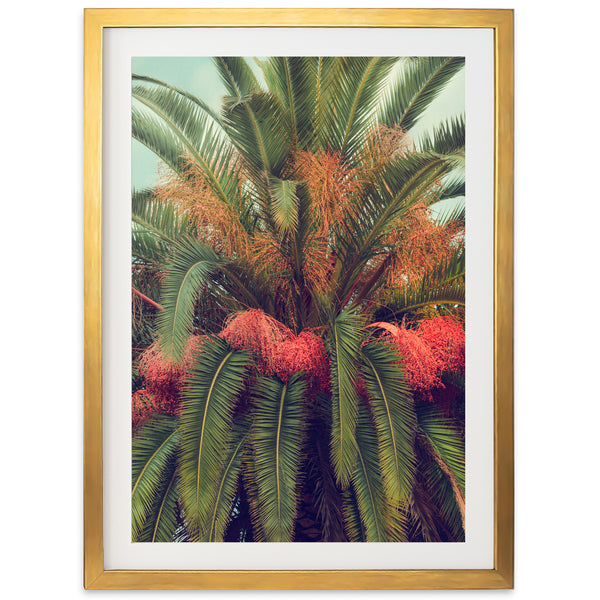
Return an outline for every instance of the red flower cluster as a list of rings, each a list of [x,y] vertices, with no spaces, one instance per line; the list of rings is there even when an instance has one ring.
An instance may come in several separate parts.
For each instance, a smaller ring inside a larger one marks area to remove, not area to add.
[[[132,425],[134,429],[148,417],[154,414],[164,414],[165,410],[156,402],[153,394],[144,389],[140,389],[132,394]]]
[[[399,326],[386,323],[376,323],[372,324],[386,330],[385,336],[397,348],[411,385],[414,392],[421,395],[424,399],[432,400],[431,390],[444,387],[440,377],[445,371],[464,372],[465,364],[465,334],[462,324],[452,318],[446,317],[435,317],[420,321],[415,328],[408,329],[405,323]]]
[[[205,336],[194,336],[189,339],[187,347],[182,359],[178,362],[169,359],[165,359],[157,344],[151,345],[141,356],[138,363],[139,374],[144,378],[145,387],[132,395],[132,422],[134,427],[150,415],[155,414],[163,414],[174,415],[178,412],[185,380],[188,375],[194,354],[198,352]]]
[[[297,336],[283,324],[261,311],[254,309],[233,314],[228,320],[226,326],[219,335],[229,343],[233,348],[252,351],[258,360],[257,366],[260,372],[269,375],[276,375],[286,382],[294,373],[303,372],[315,384],[322,389],[326,389],[329,384],[329,363],[323,340],[309,330],[303,331]]]
[[[429,347],[443,370],[464,373],[465,365],[465,332],[462,324],[453,318],[445,317],[435,317],[420,322],[418,328],[419,334]]]

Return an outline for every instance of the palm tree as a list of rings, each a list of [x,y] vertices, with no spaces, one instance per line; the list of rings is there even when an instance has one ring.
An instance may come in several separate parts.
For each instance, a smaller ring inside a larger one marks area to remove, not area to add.
[[[186,91],[150,77],[133,75],[133,136],[163,159],[170,171],[159,188],[133,193],[134,360],[137,416],[134,430],[132,481],[133,540],[144,541],[459,541],[464,539],[464,424],[460,344],[464,348],[464,204],[431,219],[427,207],[439,200],[464,195],[464,118],[451,119],[415,143],[409,133],[427,108],[464,64],[463,58],[274,57],[260,62],[262,77],[243,58],[223,57],[214,61],[227,92],[220,113]],[[456,392],[445,405],[439,401],[440,390]]]

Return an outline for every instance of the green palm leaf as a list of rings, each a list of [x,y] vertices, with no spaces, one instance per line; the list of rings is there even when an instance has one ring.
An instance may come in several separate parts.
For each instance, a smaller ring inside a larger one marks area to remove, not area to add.
[[[150,112],[142,109],[134,103],[132,109],[132,137],[153,152],[176,173],[184,177],[185,172],[185,161],[181,158],[187,154],[186,144],[181,134],[179,134],[163,121],[155,116]]]
[[[370,404],[378,439],[379,456],[386,494],[396,507],[408,499],[412,485],[415,463],[413,447],[415,426],[415,417],[411,393],[403,372],[399,365],[399,357],[388,343],[378,341],[364,346],[362,357],[364,379],[370,400]]]
[[[160,532],[161,538],[170,531],[169,523],[173,521],[172,502],[172,482],[176,466],[175,462],[178,445],[178,434],[175,420],[171,417],[157,416],[142,427],[135,435],[132,444],[132,536],[135,541],[145,541],[149,532],[155,529]]]
[[[161,296],[161,303],[164,309],[158,317],[158,326],[161,348],[166,357],[171,357],[177,360],[181,357],[191,331],[193,319],[193,310],[198,294],[207,288],[213,275],[217,272],[222,265],[222,261],[213,250],[197,241],[192,239],[182,239],[175,245],[172,257],[166,268],[167,275]]]
[[[222,122],[227,133],[244,159],[260,201],[268,200],[268,175],[280,177],[292,144],[290,116],[281,101],[276,95],[262,91],[254,74],[245,59],[238,57],[217,57],[215,62],[222,80],[229,94],[223,101]]]
[[[147,517],[142,532],[134,541],[143,542],[171,542],[175,541],[178,528],[178,517],[179,513],[178,502],[179,495],[178,484],[178,472],[175,458],[170,465],[170,470],[171,476],[165,478],[165,482],[156,498],[156,502],[152,510]]]
[[[328,148],[339,151],[343,156],[352,156],[364,143],[367,133],[376,123],[376,108],[390,71],[399,59],[395,57],[344,57],[335,59],[334,69],[327,97],[327,102],[320,126],[324,129],[325,144]]]
[[[429,463],[419,460],[417,474],[413,491],[407,510],[407,514],[409,526],[409,541],[439,542],[443,541],[444,528],[441,522],[442,518],[435,502],[432,500],[430,491],[425,482],[427,478],[424,475]]]
[[[249,358],[246,353],[234,351],[220,338],[212,337],[203,344],[201,353],[193,362],[184,397],[180,420],[182,501],[192,539],[200,540],[209,535],[216,491],[221,483],[219,476],[225,463],[231,438],[231,421],[238,396],[242,389]]]
[[[337,482],[344,488],[348,485],[355,462],[356,448],[354,437],[358,406],[358,395],[356,387],[358,371],[358,360],[361,352],[363,317],[354,311],[346,309],[333,319],[327,341],[331,366],[332,396],[332,417],[331,458]]]
[[[328,542],[346,541],[344,533],[344,511],[343,506],[344,496],[337,488],[330,460],[328,443],[331,433],[330,419],[331,415],[329,410],[329,415],[319,414],[309,425],[309,438],[307,447],[309,454],[308,485],[314,499],[317,519],[321,526],[321,541]],[[318,413],[325,412],[329,399],[322,396],[320,405],[322,410],[316,411]]]
[[[465,61],[463,57],[427,57],[406,63],[405,69],[386,93],[385,99],[379,113],[380,122],[391,127],[400,127],[407,131],[411,129],[448,82],[456,73],[464,67]]]
[[[143,86],[134,86],[132,97],[143,109],[139,108],[137,104],[133,104],[133,136],[152,150],[178,173],[185,176],[186,157],[192,157],[202,172],[215,195],[228,204],[237,193],[239,185],[236,173],[231,171],[230,166],[233,159],[233,148],[214,121],[197,103],[171,89],[161,86]]]
[[[432,187],[437,180],[447,172],[450,167],[449,161],[433,154],[415,154],[398,158],[389,165],[383,174],[377,176],[374,190],[364,201],[362,218],[346,224],[345,233],[338,241],[342,256],[337,268],[340,278],[338,297],[347,298],[349,291],[360,274],[361,270],[370,258],[385,250],[380,244],[381,238],[394,229],[399,219],[418,201],[423,199],[424,193]]]
[[[166,273],[161,295],[161,304],[164,309],[158,314],[158,329],[160,345],[165,357],[179,360],[185,348],[194,323],[194,308],[199,298],[204,305],[222,309],[231,312],[247,308],[259,308],[272,313],[273,299],[260,278],[256,278],[251,270],[232,259],[228,260],[222,258],[209,247],[192,238],[182,238],[173,246],[171,258],[164,268]]]
[[[435,407],[421,407],[418,413],[418,421],[420,429],[426,436],[434,452],[447,466],[460,489],[461,493],[465,494],[465,452],[464,441],[460,435],[455,429],[450,419],[445,418]]]
[[[329,107],[331,106],[332,98],[335,94],[335,87],[333,84],[336,72],[336,66],[338,62],[335,57],[315,57],[307,60],[312,73],[312,79],[314,83],[314,88],[313,128],[313,132],[311,138],[311,144],[315,150],[324,150],[328,147],[327,142],[330,137],[327,130],[327,124],[331,117]]]
[[[292,541],[296,509],[299,469],[302,452],[305,423],[303,408],[306,385],[298,375],[293,375],[287,383],[264,377],[258,380],[253,391],[255,406],[252,436],[255,460],[255,471],[260,517],[266,541],[288,542]]]
[[[165,88],[166,89],[175,92],[195,104],[213,118],[216,123],[219,123],[219,117],[208,104],[189,92],[159,79],[149,76],[137,74],[133,73],[132,76],[132,81],[139,83],[146,83]]]
[[[440,195],[440,200],[444,200],[452,198],[465,197],[466,191],[464,167],[462,168],[456,169],[450,172],[448,176],[442,179],[442,189]]]
[[[445,527],[451,531],[453,539],[460,541],[464,540],[465,517],[465,451],[463,438],[454,428],[452,421],[441,414],[435,407],[425,406],[418,411],[419,428],[418,443],[424,454],[421,467],[424,480],[439,513]]]
[[[265,79],[270,90],[276,94],[290,115],[290,125],[294,144],[302,148],[306,147],[313,135],[314,113],[314,93],[315,81],[312,63],[316,60],[312,57],[270,57],[262,66]]]
[[[260,542],[265,541],[266,537],[263,527],[263,522],[259,499],[257,480],[256,460],[254,454],[251,444],[247,444],[243,447],[242,454],[242,484],[247,497],[249,508],[249,512],[252,525],[252,534],[254,541]]]
[[[449,155],[465,151],[465,116],[463,115],[446,120],[433,130],[423,134],[417,144],[418,151],[423,152],[431,152],[439,154]]]
[[[223,537],[230,520],[242,464],[242,451],[249,434],[247,421],[235,426],[228,452],[225,457],[223,466],[215,485],[215,496],[212,502],[212,512],[208,524],[206,541],[212,542],[223,541]]]
[[[396,317],[404,313],[417,310],[426,306],[437,305],[465,306],[465,289],[464,284],[457,282],[451,282],[432,289],[422,286],[418,291],[395,295],[387,305],[387,309],[391,310]]]
[[[463,499],[459,503],[451,482],[436,462],[430,460],[421,462],[420,467],[431,504],[435,507],[437,529],[450,541],[463,542],[465,537],[464,522],[464,508]]]
[[[244,160],[252,181],[261,198],[266,195],[269,175],[281,177],[289,155],[292,149],[291,125],[289,121],[290,116],[276,96],[265,92],[256,92],[245,98],[225,98],[222,119],[226,131]]]
[[[360,406],[356,432],[356,465],[352,475],[352,484],[365,535],[364,541],[371,542],[400,541],[404,537],[402,517],[398,505],[390,504],[389,499],[386,495],[378,453],[378,437],[370,415],[366,406]],[[351,532],[357,529],[350,524]]]
[[[281,232],[296,231],[298,224],[298,199],[296,193],[297,181],[283,180],[271,176],[269,180],[270,188],[270,192],[272,200],[271,209],[274,221]]]
[[[174,242],[194,229],[186,215],[180,213],[174,206],[159,200],[154,197],[152,190],[145,189],[138,191],[134,190],[132,194],[132,255],[137,259],[156,265],[166,259]]]
[[[430,212],[434,221],[439,225],[445,226],[451,223],[457,223],[464,229],[466,224],[465,220],[466,216],[466,207],[464,198],[458,199],[451,203],[448,207],[440,209],[434,212],[434,205],[431,205]],[[452,181],[449,185],[453,185]]]
[[[352,487],[343,493],[342,511],[343,511],[345,531],[350,542],[365,542],[367,537],[366,531],[362,522],[356,495]]]
[[[223,83],[229,95],[241,100],[253,92],[260,89],[259,83],[245,58],[241,57],[215,57],[213,60]]]
[[[436,305],[465,306],[465,254],[463,248],[458,248],[455,253],[425,274],[420,281],[405,289],[396,290],[391,292],[386,299],[385,306],[377,311],[376,317],[386,318],[392,314],[396,321],[401,314],[419,309],[427,306]]]

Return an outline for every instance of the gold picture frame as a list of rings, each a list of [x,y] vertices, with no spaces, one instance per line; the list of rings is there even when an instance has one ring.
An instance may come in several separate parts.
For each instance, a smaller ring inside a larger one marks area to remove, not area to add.
[[[84,584],[86,589],[444,589],[509,588],[513,587],[514,519],[513,476],[513,10],[383,9],[85,9],[84,206],[84,298],[85,304],[84,351]],[[163,27],[235,27],[488,28],[494,31],[494,114],[494,414],[494,569],[385,570],[105,570],[104,565],[103,539],[102,390],[102,40],[104,28],[134,28]]]

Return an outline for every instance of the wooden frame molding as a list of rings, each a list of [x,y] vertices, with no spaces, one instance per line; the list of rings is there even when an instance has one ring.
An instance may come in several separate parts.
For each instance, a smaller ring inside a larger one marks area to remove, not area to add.
[[[84,584],[86,589],[434,589],[511,588],[513,584],[514,523],[513,456],[513,60],[513,10],[379,9],[85,9],[84,138],[84,288],[85,315],[84,326]],[[243,27],[313,27],[486,28],[494,30],[495,74],[494,340],[494,568],[489,570],[306,570],[267,571],[213,570],[186,571],[170,570],[105,570],[103,555],[102,454],[102,66],[102,36],[104,27]]]

